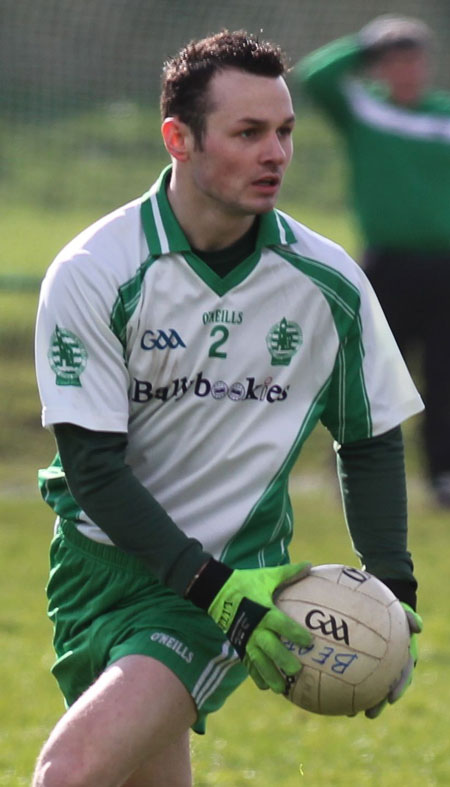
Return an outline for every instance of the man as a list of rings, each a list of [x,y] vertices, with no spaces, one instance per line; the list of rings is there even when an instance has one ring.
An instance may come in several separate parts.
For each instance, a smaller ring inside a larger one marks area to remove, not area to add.
[[[301,61],[296,71],[306,92],[326,114],[344,139],[350,168],[350,188],[355,212],[360,224],[366,247],[363,266],[377,294],[401,350],[406,354],[417,342],[423,352],[423,381],[426,410],[424,422],[424,445],[432,494],[440,506],[450,507],[450,315],[450,223],[447,216],[450,199],[450,95],[428,89],[430,62],[431,32],[422,21],[401,17],[383,16],[369,23],[358,34],[347,36],[324,46]]]
[[[366,565],[392,588],[407,608],[412,633],[421,627],[415,612],[416,582],[406,542],[405,486],[400,422],[423,407],[365,276],[344,251],[273,209],[291,156],[294,115],[280,50],[241,33],[223,33],[190,45],[166,65],[161,99],[163,139],[172,162],[149,192],[89,228],[63,250],[49,270],[42,290],[37,325],[36,355],[44,425],[54,430],[60,457],[41,477],[42,493],[58,515],[48,593],[57,657],[54,671],[69,707],[42,750],[34,778],[34,787],[190,785],[188,729],[204,732],[207,717],[249,673],[259,688],[285,692],[285,678],[299,671],[299,660],[280,642],[280,636],[306,646],[312,634],[277,610],[272,600],[275,587],[306,575],[310,564],[287,565],[293,515],[287,491],[288,475],[312,426],[321,418],[340,445],[341,477],[354,544]],[[395,700],[412,676],[409,669],[386,700]]]

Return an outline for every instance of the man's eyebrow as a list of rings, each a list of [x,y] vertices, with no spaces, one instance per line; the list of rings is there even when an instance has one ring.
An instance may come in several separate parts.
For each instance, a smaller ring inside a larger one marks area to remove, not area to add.
[[[267,125],[268,121],[264,119],[259,118],[247,117],[243,117],[237,121],[238,123],[261,126]],[[281,121],[280,125],[290,124],[295,122],[295,115],[293,114]]]

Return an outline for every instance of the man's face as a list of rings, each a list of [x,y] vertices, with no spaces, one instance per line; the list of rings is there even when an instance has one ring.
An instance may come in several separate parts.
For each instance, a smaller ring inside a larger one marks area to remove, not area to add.
[[[294,114],[290,94],[283,77],[271,78],[254,75],[235,69],[226,69],[213,77],[209,86],[209,96],[212,108],[206,117],[206,126],[202,141],[202,149],[192,149],[190,159],[191,175],[194,187],[198,194],[210,204],[231,215],[245,215],[265,213],[273,208],[277,199],[284,173],[292,157],[292,133],[294,125]]]
[[[407,105],[413,105],[419,101],[428,81],[428,59],[424,50],[417,47],[404,49],[393,49],[385,53],[374,67],[374,76],[388,85],[392,99],[398,104]]]

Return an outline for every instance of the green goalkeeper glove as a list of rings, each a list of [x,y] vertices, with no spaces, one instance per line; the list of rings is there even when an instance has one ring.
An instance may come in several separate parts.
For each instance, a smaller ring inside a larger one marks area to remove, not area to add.
[[[298,624],[274,605],[273,596],[275,590],[289,585],[306,576],[310,569],[310,563],[303,563],[258,569],[232,570],[222,563],[211,559],[186,593],[186,597],[199,607],[204,608],[225,634],[243,661],[256,685],[262,689],[270,688],[278,694],[286,691],[286,676],[295,675],[302,668],[299,659],[281,643],[281,636],[302,647],[309,646],[313,638],[309,631]]]
[[[411,683],[413,678],[414,669],[418,660],[418,646],[417,635],[423,630],[423,623],[421,618],[408,604],[401,602],[407,617],[411,635],[410,639],[409,654],[409,659],[402,672],[399,679],[391,689],[387,697],[375,706],[365,711],[366,718],[375,719],[382,711],[388,703],[392,704],[401,698]]]

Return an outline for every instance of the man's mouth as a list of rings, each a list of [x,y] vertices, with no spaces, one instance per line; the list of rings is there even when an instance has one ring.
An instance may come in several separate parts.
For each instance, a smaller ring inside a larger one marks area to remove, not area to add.
[[[279,176],[273,175],[269,175],[259,178],[254,181],[254,185],[260,188],[274,189],[278,188],[280,184],[280,180]]]

